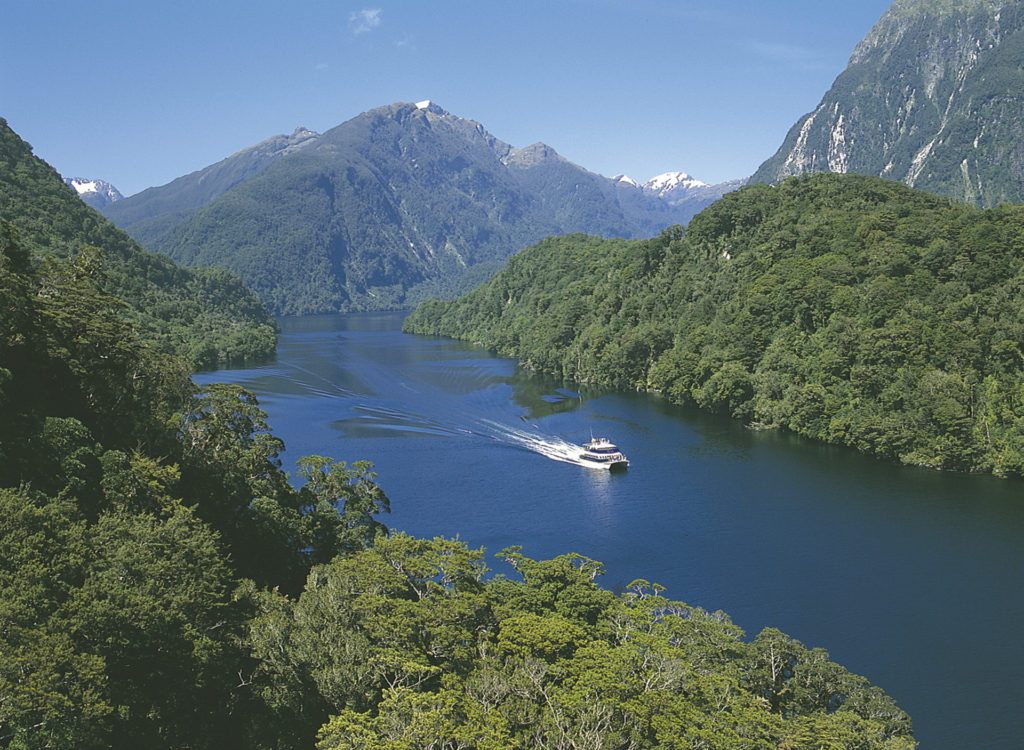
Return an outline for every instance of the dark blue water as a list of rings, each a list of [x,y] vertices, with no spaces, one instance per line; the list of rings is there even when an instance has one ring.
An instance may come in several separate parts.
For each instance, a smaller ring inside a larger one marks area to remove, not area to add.
[[[285,466],[308,454],[373,461],[394,510],[384,523],[420,536],[456,536],[490,554],[517,543],[529,557],[543,558],[573,551],[606,563],[603,585],[618,590],[637,577],[667,585],[670,598],[726,613],[752,636],[765,626],[775,626],[810,646],[824,647],[841,663],[886,690],[912,717],[923,748],[1019,748],[1024,746],[1024,590],[1024,484],[901,467],[772,432],[752,432],[737,423],[670,406],[657,396],[590,391],[523,372],[514,363],[459,343],[400,334],[401,316],[391,314],[286,319],[276,361],[258,368],[207,373],[196,380],[238,382],[256,393],[276,434],[286,441]],[[614,440],[632,461],[628,473],[614,474],[566,463],[564,445],[587,441],[592,433]]]

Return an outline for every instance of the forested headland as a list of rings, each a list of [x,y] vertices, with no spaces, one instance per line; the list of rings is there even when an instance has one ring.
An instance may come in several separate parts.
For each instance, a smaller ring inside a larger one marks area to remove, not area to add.
[[[111,283],[94,251],[44,259],[6,222],[0,234],[0,747],[21,750],[52,748],[276,748],[367,749],[460,748],[857,748],[892,750],[914,747],[910,720],[881,689],[773,628],[747,640],[727,617],[668,600],[660,586],[639,579],[619,596],[599,587],[600,563],[573,554],[538,562],[514,547],[501,554],[503,575],[487,576],[484,553],[458,541],[389,534],[379,517],[390,509],[369,464],[311,456],[300,462],[296,489],[278,461],[282,448],[252,395],[235,386],[214,385],[197,392],[187,361],[151,344],[152,329],[139,328],[138,313],[110,293]]]
[[[778,186],[751,185],[725,196],[690,222],[643,241],[605,240],[579,235],[552,238],[517,254],[493,280],[455,302],[425,301],[406,322],[405,331],[449,336],[476,342],[538,370],[578,381],[662,392],[669,400],[731,415],[755,426],[779,428],[904,463],[944,469],[1021,476],[1024,469],[1024,206],[1004,205],[984,211],[880,179],[855,175],[818,174],[784,180]]]
[[[137,327],[141,341],[162,351],[183,356],[198,370],[272,356],[276,343],[277,326],[263,302],[231,272],[212,268],[181,268],[165,256],[149,253],[95,210],[87,206],[50,166],[33,155],[31,148],[0,117],[0,219],[14,227],[21,247],[30,252],[36,262],[79,255],[78,265],[97,271],[104,289],[126,303],[124,313]]]

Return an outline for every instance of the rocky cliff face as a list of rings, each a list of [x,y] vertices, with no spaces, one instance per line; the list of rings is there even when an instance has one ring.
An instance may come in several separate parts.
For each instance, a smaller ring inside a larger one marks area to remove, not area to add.
[[[848,65],[816,109],[793,126],[780,150],[761,166],[751,181],[773,182],[790,175],[819,171],[848,172],[876,175],[978,205],[991,206],[1002,201],[1024,201],[1024,0],[897,0],[853,52]]]

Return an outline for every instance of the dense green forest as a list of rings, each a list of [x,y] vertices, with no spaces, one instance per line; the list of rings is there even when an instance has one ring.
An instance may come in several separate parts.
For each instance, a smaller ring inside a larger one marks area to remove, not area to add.
[[[660,391],[673,401],[729,414],[756,426],[777,428],[919,466],[1020,476],[1024,468],[1024,207],[1005,205],[984,211],[876,178],[851,175],[819,174],[787,179],[777,186],[752,185],[724,197],[689,223],[648,241],[603,240],[579,235],[550,239],[515,256],[504,272],[459,301],[423,303],[406,322],[407,331],[473,340],[543,371],[586,382]]]
[[[36,259],[73,256],[90,247],[78,261],[102,267],[103,288],[126,303],[125,314],[137,325],[142,341],[160,350],[186,357],[193,367],[201,369],[268,356],[275,350],[277,326],[260,299],[243,285],[236,275],[222,269],[204,268],[182,269],[165,256],[148,253],[122,231],[85,204],[51,167],[33,155],[30,147],[0,117],[0,218],[15,228],[23,246],[28,248]]]
[[[367,462],[347,464],[315,456],[300,461],[296,489],[279,464],[282,443],[271,434],[255,398],[236,386],[214,385],[197,392],[187,362],[148,344],[132,310],[107,291],[110,284],[92,251],[39,260],[10,224],[0,224],[0,666],[0,747],[20,750],[51,748],[317,748],[354,750],[548,748],[856,748],[893,750],[914,747],[910,720],[882,691],[829,660],[829,655],[768,628],[750,641],[725,617],[668,600],[659,586],[638,580],[619,596],[597,586],[600,564],[572,554],[537,562],[515,547],[501,554],[505,575],[488,576],[483,553],[457,541],[390,534],[378,518],[390,507]]]

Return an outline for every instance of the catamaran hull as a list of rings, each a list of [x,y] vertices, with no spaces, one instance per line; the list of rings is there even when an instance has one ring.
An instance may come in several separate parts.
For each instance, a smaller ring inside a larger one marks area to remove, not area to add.
[[[627,469],[629,464],[628,460],[617,461],[613,462],[603,462],[593,461],[581,456],[579,459],[580,463],[586,467],[611,471],[623,471]]]

